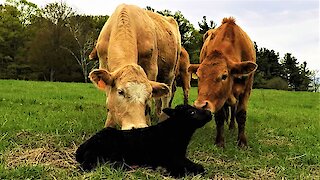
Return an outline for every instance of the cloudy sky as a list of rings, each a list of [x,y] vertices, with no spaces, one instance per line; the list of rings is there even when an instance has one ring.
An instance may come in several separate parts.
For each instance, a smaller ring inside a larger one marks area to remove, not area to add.
[[[256,41],[259,47],[265,47],[280,53],[280,59],[287,53],[291,53],[297,58],[300,63],[307,61],[307,68],[314,70],[320,70],[319,16],[319,0],[112,0],[108,1],[102,0],[62,0],[65,2],[79,13],[94,15],[110,15],[119,4],[124,3],[137,5],[143,8],[149,6],[157,10],[162,10],[167,9],[174,12],[179,10],[197,29],[197,22],[201,21],[203,15],[207,16],[207,20],[212,20],[220,26],[222,18],[232,16],[236,18],[237,22],[242,28],[250,36],[253,41]],[[60,0],[28,0],[43,8],[48,3]]]

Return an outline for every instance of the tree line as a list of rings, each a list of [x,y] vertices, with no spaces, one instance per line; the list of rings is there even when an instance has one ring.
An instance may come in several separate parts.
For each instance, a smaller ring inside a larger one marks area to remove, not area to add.
[[[91,16],[78,14],[73,8],[62,2],[50,3],[42,8],[26,0],[6,0],[5,3],[0,5],[0,79],[14,79],[48,81],[81,82],[88,82],[88,74],[92,68],[98,67],[98,62],[91,61],[87,58],[92,49],[101,29],[109,16]],[[303,91],[310,90],[317,91],[319,83],[316,78],[316,72],[308,70],[306,62],[299,64],[297,59],[290,53],[285,54],[281,59],[278,52],[260,47],[255,42],[258,68],[255,77],[254,88],[267,88],[289,90]],[[210,29],[214,28],[218,25],[210,19],[209,23],[205,15],[198,23],[199,29],[197,29],[184,16],[180,11],[174,12],[167,10],[157,11],[151,7],[146,7],[146,9],[168,16],[169,15],[175,18],[178,23],[183,45],[189,53],[191,63],[198,63],[200,51],[203,43],[202,37],[205,32]]]

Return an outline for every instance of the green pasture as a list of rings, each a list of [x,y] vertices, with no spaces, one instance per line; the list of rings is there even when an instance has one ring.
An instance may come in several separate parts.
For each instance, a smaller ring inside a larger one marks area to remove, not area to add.
[[[93,171],[84,173],[79,170],[78,165],[74,160],[74,153],[78,145],[103,128],[105,120],[105,94],[97,89],[91,84],[71,83],[19,81],[11,80],[0,80],[0,179],[171,179],[161,167],[155,170],[144,168],[136,168],[131,170],[113,169],[108,164]],[[314,179],[320,179],[320,93],[296,92],[254,89],[249,103],[247,125],[248,147],[244,149],[239,149],[236,144],[236,132],[230,132],[225,125],[226,146],[224,149],[218,148],[213,144],[215,135],[215,124],[213,120],[195,133],[188,149],[188,157],[194,161],[203,165],[207,171],[205,175],[188,176],[184,179]],[[174,106],[183,102],[181,89],[179,87],[174,100]],[[197,88],[192,88],[190,95],[190,103],[195,100],[197,93]]]

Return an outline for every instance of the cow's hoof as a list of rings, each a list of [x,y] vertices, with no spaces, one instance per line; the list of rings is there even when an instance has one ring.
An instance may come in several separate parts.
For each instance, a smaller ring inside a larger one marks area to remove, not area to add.
[[[217,141],[219,140],[216,140],[215,145],[218,147],[224,148],[225,146],[225,144],[223,140]]]
[[[245,139],[240,140],[242,139],[238,140],[238,146],[241,148],[247,147],[247,140]]]

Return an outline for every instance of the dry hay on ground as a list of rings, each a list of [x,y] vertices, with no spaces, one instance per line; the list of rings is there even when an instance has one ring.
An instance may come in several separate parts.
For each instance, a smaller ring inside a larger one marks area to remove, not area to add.
[[[75,160],[75,154],[76,146],[74,143],[73,147],[69,148],[56,148],[48,146],[36,148],[34,149],[28,149],[19,147],[14,149],[5,155],[5,159],[6,163],[9,168],[14,168],[18,166],[24,165],[40,165],[51,166],[61,168],[75,169],[77,165],[77,163]]]

